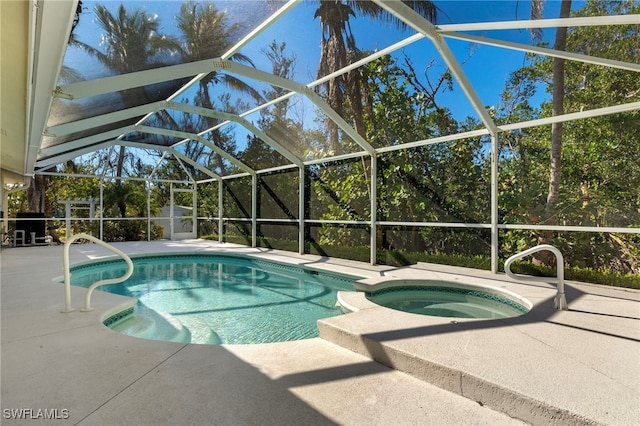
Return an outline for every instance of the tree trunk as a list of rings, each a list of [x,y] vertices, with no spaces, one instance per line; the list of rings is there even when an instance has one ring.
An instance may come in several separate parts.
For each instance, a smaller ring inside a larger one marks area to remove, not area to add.
[[[116,176],[117,178],[115,182],[120,183],[122,175],[123,175],[123,171],[125,156],[125,146],[121,144],[118,156],[116,171]]]
[[[45,195],[47,187],[47,177],[42,175],[34,175],[32,178],[31,183],[27,190],[27,194],[28,206],[30,212],[43,213],[45,212]]]
[[[559,190],[561,182],[561,163],[563,123],[553,123],[551,131],[551,142],[550,169],[548,193],[545,209],[545,225],[554,225],[557,223],[556,210],[556,206],[559,196]],[[552,72],[553,72],[552,115],[556,116],[564,114],[564,97],[565,63],[564,59],[558,58],[554,58]],[[566,51],[567,27],[557,27],[554,45],[554,49],[560,51]],[[561,5],[560,18],[567,18],[570,16],[571,4],[571,0],[563,0]],[[539,236],[538,241],[539,244],[550,244],[552,239],[553,231],[542,231]],[[549,264],[554,260],[550,252],[540,252],[534,258],[542,263]]]

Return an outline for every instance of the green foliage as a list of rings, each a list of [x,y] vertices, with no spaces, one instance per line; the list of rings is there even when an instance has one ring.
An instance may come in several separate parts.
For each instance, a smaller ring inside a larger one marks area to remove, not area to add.
[[[147,241],[147,220],[126,220],[124,221],[105,221],[103,229],[103,240],[107,242],[140,241]],[[150,239],[155,240],[162,239],[163,235],[163,228],[151,221],[151,232]],[[97,234],[94,230],[94,235],[98,235]]]
[[[631,227],[640,225],[640,162],[640,111],[617,114],[568,122],[563,127],[562,176],[558,199],[552,216],[546,216],[545,208],[549,175],[549,128],[541,127],[521,130],[501,135],[499,211],[501,222],[521,224],[558,224],[599,227]],[[640,100],[636,72],[567,60],[566,68],[564,110],[574,112]],[[562,250],[568,263],[577,267],[598,269],[607,268],[620,273],[640,273],[640,246],[637,234],[622,234],[556,233],[551,234],[551,242]],[[567,50],[608,59],[637,62],[640,30],[637,25],[574,27],[568,33]],[[551,91],[552,58],[532,59],[531,64],[515,72],[510,79],[503,95],[503,104],[498,110],[497,118],[500,123],[550,116],[551,103],[543,103],[538,111],[530,107],[529,100],[535,93],[536,84],[542,83]],[[638,2],[590,0],[575,16],[596,16],[610,14],[638,14],[640,10]],[[514,253],[523,247],[535,245],[541,232],[512,230],[502,234],[502,253]]]
[[[640,275],[628,273],[624,274],[606,269],[599,270],[587,267],[569,266],[565,266],[564,272],[565,280],[567,280],[611,286],[625,288],[640,289]],[[556,277],[556,268],[548,265],[536,265],[530,262],[517,261],[512,264],[511,270],[517,274],[521,274],[544,277]]]
[[[114,183],[105,184],[103,191],[103,205],[105,217],[144,217],[147,213],[147,192],[144,182],[136,181],[117,181]],[[152,202],[151,209],[153,214],[157,212],[158,208],[156,204]]]
[[[490,218],[488,164],[485,147],[486,142],[482,137],[389,152],[378,156],[376,186],[378,201],[376,211],[378,220],[401,222],[461,222],[474,223],[485,222]],[[440,90],[447,90],[452,78],[446,72],[437,80],[441,83],[432,88],[431,83],[423,83],[414,72],[411,62],[406,57],[403,64],[389,56],[384,56],[367,64],[368,91],[371,95],[371,108],[362,116],[367,130],[367,139],[374,146],[385,147],[428,138],[461,130],[474,130],[479,124],[471,121],[459,124],[454,121],[447,110],[438,106],[436,98]],[[370,217],[370,165],[368,160],[360,159],[312,168],[311,175],[314,184],[315,196],[310,207],[310,217],[328,220],[352,220],[367,221]],[[455,251],[455,247],[483,235],[470,230],[467,237],[442,232],[438,229],[416,227],[409,238],[393,239],[383,231],[378,236],[378,245],[387,248],[420,250],[437,248]],[[365,244],[369,238],[355,234],[352,228],[326,225],[318,243],[325,245]]]

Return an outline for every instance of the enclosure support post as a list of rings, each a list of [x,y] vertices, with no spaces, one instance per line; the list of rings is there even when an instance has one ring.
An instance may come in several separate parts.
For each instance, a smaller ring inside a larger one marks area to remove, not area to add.
[[[370,214],[371,218],[370,235],[370,265],[376,265],[377,239],[377,157],[375,153],[370,156],[371,161],[370,172]]]
[[[252,197],[252,247],[256,248],[257,244],[257,187],[258,181],[256,173],[252,173],[252,194],[251,192]]]
[[[65,234],[67,239],[71,237],[71,204],[67,202],[65,206],[65,220],[66,234]]]
[[[299,254],[304,254],[304,233],[305,203],[304,204],[305,197],[305,169],[302,165],[299,169],[299,212],[298,210],[299,222],[298,238],[299,246]]]
[[[174,202],[174,198],[173,183],[171,183],[170,186],[170,206],[171,206],[169,218],[170,228],[170,234],[172,241],[174,237],[174,208],[173,210]]]
[[[195,238],[198,238],[198,220],[197,197],[197,181],[193,181],[192,204],[192,216],[193,224],[192,231],[194,235],[195,233]]]
[[[499,149],[498,144],[498,135],[492,135],[491,140],[491,272],[497,275],[498,271],[499,243],[498,224],[498,153]]]
[[[149,180],[146,180],[147,198],[147,241],[151,241],[151,185]],[[101,234],[101,240],[102,238],[102,232]]]
[[[100,179],[100,220],[99,224],[100,224],[99,238],[104,241],[104,210],[103,191],[104,179],[102,176]],[[69,238],[69,235],[67,235],[67,238]]]
[[[223,242],[223,235],[224,231],[223,224],[224,226],[223,217],[223,191],[224,187],[223,185],[223,181],[221,178],[217,180],[219,185],[218,192],[218,242],[221,243]]]
[[[0,218],[2,221],[2,225],[0,226],[0,230],[3,235],[8,231],[8,199],[4,193],[4,181],[0,178],[0,196],[1,204],[0,211],[4,213]]]

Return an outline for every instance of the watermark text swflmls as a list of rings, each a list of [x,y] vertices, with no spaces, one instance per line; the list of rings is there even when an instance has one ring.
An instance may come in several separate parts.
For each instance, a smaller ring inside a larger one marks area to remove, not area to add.
[[[44,420],[67,419],[69,418],[69,410],[64,408],[62,409],[55,408],[51,409],[45,408],[46,409],[37,408],[39,409],[29,408],[5,408],[2,413],[2,417],[7,420],[16,420],[20,419],[33,420]]]

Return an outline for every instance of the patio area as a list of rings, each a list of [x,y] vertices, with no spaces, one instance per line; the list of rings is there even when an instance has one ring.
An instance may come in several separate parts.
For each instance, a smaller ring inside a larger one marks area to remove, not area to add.
[[[640,416],[640,292],[568,282],[567,289],[568,311],[554,311],[552,301],[555,291],[550,285],[516,283],[503,276],[478,271],[424,264],[398,269],[342,260],[197,240],[117,243],[113,245],[128,254],[168,252],[240,252],[289,263],[306,264],[366,277],[385,275],[416,278],[437,278],[475,283],[487,283],[519,293],[535,304],[531,312],[515,319],[472,320],[419,316],[367,304],[357,312],[319,321],[320,338],[275,344],[207,346],[145,340],[118,334],[103,326],[101,320],[128,300],[120,296],[95,291],[90,313],[79,312],[85,289],[72,287],[72,301],[76,311],[63,315],[63,287],[52,280],[62,275],[62,246],[22,247],[2,250],[2,402],[3,424],[43,424],[42,419],[54,417],[45,424],[115,425],[126,424],[239,424],[246,425],[305,424],[386,425],[527,424],[590,424],[633,425]],[[71,264],[110,256],[108,251],[93,244],[71,245]]]

